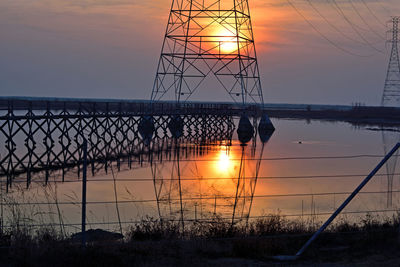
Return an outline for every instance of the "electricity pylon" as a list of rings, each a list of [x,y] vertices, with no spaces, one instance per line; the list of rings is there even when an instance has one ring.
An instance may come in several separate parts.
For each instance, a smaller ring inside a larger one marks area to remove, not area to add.
[[[236,103],[263,103],[263,97],[252,28],[248,0],[172,0],[172,3],[167,26],[151,97],[152,102],[163,98],[168,99],[174,98],[178,103],[187,100],[202,84],[215,91],[219,87],[225,90]],[[213,83],[207,78],[216,77]]]
[[[390,57],[385,83],[382,99],[381,105],[387,107],[400,107],[400,68],[398,48],[398,26],[400,17],[394,17],[391,19],[392,27],[391,34],[391,38],[388,42],[392,43],[392,47]],[[389,159],[386,164],[387,178],[387,205],[388,207],[392,205],[392,200],[393,182],[394,174],[396,169],[398,152],[396,152],[395,156]],[[384,148],[384,152],[388,153],[391,148],[395,144],[400,141],[400,133],[397,131],[388,131],[382,130],[382,135]]]
[[[398,28],[400,17],[393,17],[391,21],[393,27],[391,31],[392,37],[388,42],[392,43],[392,47],[391,52],[389,64],[387,72],[382,100],[381,105],[384,106],[390,106],[399,107],[400,103],[400,68],[398,46],[399,39],[398,32]]]

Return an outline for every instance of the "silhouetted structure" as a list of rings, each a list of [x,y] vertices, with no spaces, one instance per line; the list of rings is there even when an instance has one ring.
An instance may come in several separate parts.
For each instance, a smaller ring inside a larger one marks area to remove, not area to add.
[[[77,170],[79,175],[83,159],[82,143],[85,138],[88,143],[88,157],[87,161],[93,174],[102,168],[107,172],[112,162],[116,162],[119,170],[121,163],[127,163],[128,167],[134,164],[155,160],[168,152],[172,142],[172,134],[169,126],[170,118],[174,116],[176,110],[172,103],[168,113],[168,105],[160,108],[162,113],[156,113],[152,117],[154,124],[154,134],[151,138],[150,142],[139,133],[139,126],[142,115],[146,114],[140,103],[95,101],[63,100],[45,101],[44,99],[26,100],[9,99],[8,101],[0,101],[0,145],[0,177],[7,177],[7,188],[11,185],[15,177],[22,174],[26,175],[28,186],[34,173],[45,172],[46,183],[51,172],[61,170],[63,180],[67,170]],[[211,107],[209,112],[205,112],[200,109],[180,109],[181,122],[184,130],[181,134],[181,142],[202,145],[209,144],[223,140],[230,140],[235,127],[231,115],[214,115]]]
[[[385,83],[382,99],[381,106],[391,106],[398,107],[400,103],[400,65],[398,47],[399,36],[398,35],[398,26],[400,17],[393,17],[391,21],[393,25],[393,27],[391,31],[392,35],[391,39],[388,42],[392,43],[392,47],[390,57]]]
[[[186,0],[172,0],[170,13],[151,97],[152,100],[158,100],[172,92],[176,101],[179,103],[188,99],[202,83],[206,83],[211,76],[215,77],[214,82],[209,84],[208,88],[214,88],[219,83],[236,103],[263,103],[263,95],[261,85],[248,2],[247,0],[204,0],[200,1]]]
[[[392,36],[389,42],[392,43],[392,47],[390,57],[385,83],[382,99],[381,105],[385,107],[400,107],[400,65],[398,49],[398,26],[400,17],[393,17],[391,21],[392,25],[392,30],[390,31]],[[392,202],[393,180],[397,162],[397,156],[398,152],[396,152],[395,156],[389,159],[386,164],[387,176],[387,206],[391,206]],[[395,144],[400,141],[400,136],[399,132],[395,131],[382,131],[382,135],[384,147],[384,152],[388,153],[393,146]]]

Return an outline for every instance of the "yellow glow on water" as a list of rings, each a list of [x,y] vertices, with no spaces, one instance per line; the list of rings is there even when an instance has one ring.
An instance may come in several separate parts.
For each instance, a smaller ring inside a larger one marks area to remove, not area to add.
[[[226,151],[222,150],[219,153],[219,157],[216,166],[218,172],[223,173],[227,173],[230,169],[232,166],[232,165],[229,154]]]
[[[211,166],[211,172],[214,177],[223,178],[233,178],[237,176],[237,172],[241,161],[237,159],[240,158],[240,154],[238,154],[236,150],[231,147],[221,146],[210,159]],[[218,180],[212,182],[218,182],[225,184],[231,179],[224,179]]]

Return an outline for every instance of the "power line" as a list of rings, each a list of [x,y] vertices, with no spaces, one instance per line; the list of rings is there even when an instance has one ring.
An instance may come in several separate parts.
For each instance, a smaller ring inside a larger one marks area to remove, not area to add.
[[[356,7],[355,6],[352,0],[348,0],[356,14],[358,15],[364,24],[368,27],[371,32],[372,32],[377,36],[382,39],[386,41],[386,38],[374,30],[364,18],[360,13]]]
[[[384,155],[362,154],[357,155],[352,155],[330,156],[321,156],[299,157],[285,157],[263,158],[249,158],[245,161],[275,161],[298,160],[321,160],[344,159],[368,158],[382,158]],[[180,162],[218,162],[220,159],[179,159]],[[47,171],[45,167],[39,170],[33,169],[29,170],[27,167],[18,169],[18,173],[19,172],[23,171],[23,173],[27,173],[29,171],[38,173],[40,172]],[[168,163],[174,161],[164,160],[152,160],[152,164],[159,164]],[[0,173],[0,179],[7,177],[7,173]],[[230,159],[230,161],[240,161],[239,157],[234,159]],[[143,163],[140,161],[131,161],[131,163]],[[77,161],[76,166],[78,166],[82,163]],[[68,168],[71,170],[74,168]],[[21,175],[22,173],[17,174]]]
[[[345,53],[353,56],[362,57],[369,57],[372,55],[361,55],[353,52],[342,47],[334,42],[324,34],[308,19],[307,18],[290,0],[286,0],[289,4],[310,26],[311,27],[324,39],[333,46],[339,50]]]
[[[358,178],[367,176],[369,174],[338,174],[336,175],[312,175],[290,176],[261,176],[255,177],[253,176],[243,177],[240,179],[251,180],[256,178],[262,180],[285,179],[318,179],[341,178]],[[117,181],[122,182],[152,182],[155,180],[172,181],[177,179],[175,178],[168,178],[154,179],[151,177],[146,178],[122,178]],[[179,180],[184,181],[198,181],[202,180],[206,181],[211,180],[228,180],[237,179],[237,177],[184,177]],[[87,183],[88,182],[113,182],[113,179],[88,179]],[[66,180],[64,181],[58,181],[61,183],[81,183],[81,180]],[[381,177],[391,175],[400,175],[400,173],[393,173],[389,174],[385,173],[383,174],[375,174],[376,177]],[[46,181],[37,180],[31,182],[35,183],[45,183]],[[26,184],[26,181],[13,181],[13,183],[22,183]]]
[[[344,12],[342,8],[336,3],[334,3],[333,0],[326,0],[338,14],[341,17],[345,19],[345,17],[347,17]],[[356,23],[354,23],[351,21],[350,21],[353,26],[354,26],[360,30],[364,31],[368,31],[367,30],[360,26]],[[347,0],[344,0],[340,2],[342,3],[346,1]],[[346,21],[350,26],[351,26],[350,23],[349,23]],[[365,42],[362,44],[366,44]]]
[[[328,24],[336,31],[347,39],[351,41],[356,42],[361,44],[365,44],[364,43],[358,40],[351,37],[346,34],[338,27],[334,24],[329,21],[326,16],[325,16],[321,13],[319,9],[316,8],[314,4],[313,4],[311,0],[306,0],[315,12],[317,12],[320,17],[324,19],[324,21]]]
[[[382,9],[384,9],[386,13],[390,16],[392,16],[392,12],[388,9],[379,1],[376,2],[380,4],[378,5],[380,5]]]
[[[155,199],[131,200],[122,200],[118,201],[119,204],[140,203],[145,203],[168,202],[186,201],[205,200],[215,200],[215,198],[219,199],[219,200],[223,199],[227,200],[236,198],[235,196],[230,196],[218,195],[220,196],[192,197],[188,198],[164,199],[159,200]],[[304,193],[282,194],[253,195],[254,198],[273,198],[292,197],[329,196],[348,195],[353,192],[322,192],[320,193]],[[72,202],[34,202],[14,203],[10,203],[10,205],[20,206],[41,205],[77,205],[82,203],[78,201]],[[86,204],[89,205],[100,205],[115,204],[115,201],[87,201]],[[374,194],[387,194],[387,191],[366,191],[362,192],[358,193],[367,195]],[[246,199],[251,196],[238,196],[237,198],[242,199]],[[400,193],[400,190],[390,191],[393,193]]]
[[[381,50],[372,45],[359,31],[356,27],[354,23],[351,22],[351,21],[346,15],[342,9],[337,3],[336,0],[331,0],[337,9],[337,10],[342,16],[345,20],[351,27],[356,34],[371,48],[376,51],[384,54],[385,53]],[[330,3],[332,3],[328,0],[326,0]]]
[[[375,14],[370,8],[364,0],[360,0],[367,9],[372,16],[382,25],[385,27],[386,27],[385,23],[382,22]],[[379,0],[376,2],[380,2],[380,0]]]

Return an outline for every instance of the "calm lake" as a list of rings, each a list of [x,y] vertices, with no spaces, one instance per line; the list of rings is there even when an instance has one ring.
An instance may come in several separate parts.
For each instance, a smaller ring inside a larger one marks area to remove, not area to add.
[[[115,163],[107,173],[103,170],[93,176],[88,172],[87,197],[87,217],[88,227],[116,230],[120,221],[124,227],[147,216],[169,220],[183,220],[188,223],[197,220],[208,220],[214,216],[240,223],[260,217],[278,213],[294,219],[312,220],[318,222],[330,215],[382,159],[385,153],[383,139],[390,150],[399,134],[394,128],[381,130],[376,127],[356,127],[344,122],[304,121],[294,120],[272,119],[276,130],[268,141],[264,144],[258,139],[243,146],[237,141],[236,130],[232,141],[222,141],[216,144],[199,147],[189,143],[171,142],[164,156],[133,165],[131,169],[123,164],[119,172]],[[42,182],[34,182],[27,190],[24,180],[14,184],[9,193],[3,192],[2,213],[5,227],[18,220],[28,225],[39,225],[45,223],[59,224],[60,219],[70,233],[80,229],[81,211],[81,191],[82,185],[75,172],[71,172],[62,184],[57,173],[52,174],[49,185],[44,186]],[[347,219],[358,221],[368,213],[382,217],[395,215],[399,205],[399,179],[395,167],[397,154],[378,173],[344,211],[344,215]],[[388,188],[388,182],[393,178],[392,188]]]

